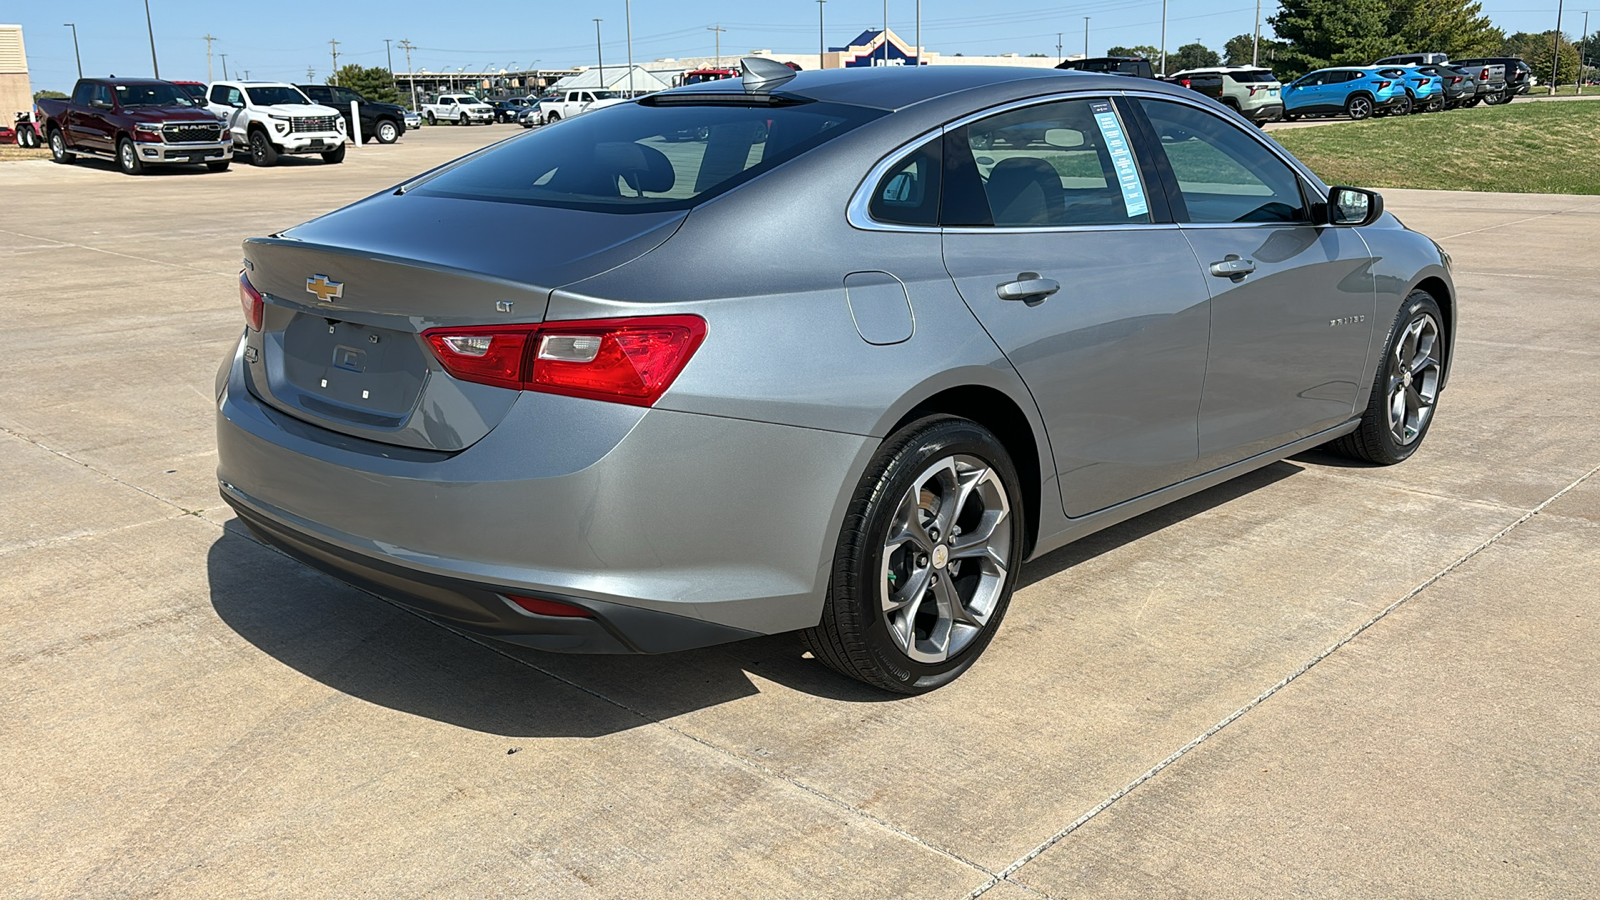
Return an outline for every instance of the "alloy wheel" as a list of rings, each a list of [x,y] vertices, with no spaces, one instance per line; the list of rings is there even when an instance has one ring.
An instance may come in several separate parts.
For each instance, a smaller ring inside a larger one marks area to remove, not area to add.
[[[880,602],[885,626],[896,646],[914,661],[931,664],[946,661],[966,648],[988,623],[1004,591],[1012,536],[1007,490],[997,471],[975,456],[959,455],[942,458],[917,476],[896,508],[882,552],[879,581]]]
[[[1389,429],[1398,446],[1407,446],[1416,441],[1425,429],[1436,403],[1441,372],[1438,350],[1440,330],[1437,322],[1431,314],[1424,313],[1411,321],[1395,344],[1389,361],[1388,394]]]
[[[1372,112],[1372,105],[1370,101],[1363,97],[1354,98],[1350,103],[1350,108],[1349,112],[1352,119],[1364,119],[1369,117]]]
[[[50,149],[54,158],[58,160],[66,159],[66,151],[63,136],[59,130],[55,130],[50,133],[49,139]]]

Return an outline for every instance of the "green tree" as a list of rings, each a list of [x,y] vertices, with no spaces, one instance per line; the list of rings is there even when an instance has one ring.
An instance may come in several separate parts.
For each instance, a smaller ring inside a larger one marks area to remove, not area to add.
[[[1482,4],[1473,0],[1397,0],[1393,3],[1389,23],[1389,33],[1395,36],[1404,52],[1444,52],[1455,58],[1494,54],[1505,39],[1504,33],[1482,14]]]
[[[1560,37],[1558,44],[1552,31],[1536,37],[1532,54],[1523,57],[1532,69],[1535,76],[1539,78],[1541,84],[1549,84],[1552,72],[1552,61],[1559,52],[1559,62],[1556,73],[1556,84],[1575,83],[1579,69],[1579,55],[1577,46],[1564,35]]]
[[[1145,45],[1137,45],[1130,47],[1119,46],[1108,48],[1106,55],[1110,57],[1135,57],[1159,62],[1160,51],[1157,47]]]
[[[1179,47],[1176,53],[1169,54],[1167,65],[1168,70],[1174,72],[1190,69],[1219,66],[1221,62],[1221,56],[1198,41]]]
[[[1286,81],[1312,70],[1333,65],[1367,65],[1376,59],[1404,49],[1398,38],[1390,32],[1391,4],[1383,0],[1282,0],[1279,11],[1268,19],[1278,37],[1286,41],[1289,46],[1279,55],[1280,65],[1273,67],[1280,78]]]
[[[1253,34],[1242,34],[1229,39],[1225,45],[1223,56],[1225,65],[1234,66],[1247,66],[1252,64],[1256,49]],[[1260,39],[1258,52],[1259,64],[1264,67],[1272,68],[1277,60],[1281,58],[1288,48],[1286,43],[1263,36]]]
[[[364,67],[357,64],[348,64],[341,67],[335,75],[328,78],[327,83],[335,84],[352,89],[370,101],[389,103],[399,103],[399,96],[393,78],[387,69],[380,67]]]
[[[34,102],[43,99],[66,99],[69,95],[61,92],[50,90],[40,90],[33,93]]]

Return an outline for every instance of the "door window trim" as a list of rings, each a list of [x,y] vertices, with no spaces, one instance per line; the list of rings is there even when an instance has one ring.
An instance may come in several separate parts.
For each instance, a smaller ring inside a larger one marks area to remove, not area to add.
[[[1159,230],[1177,228],[1164,185],[1159,181],[1139,143],[1133,148],[1150,207],[1151,222],[1092,225],[1005,226],[1001,225],[949,226],[906,225],[882,222],[872,218],[870,208],[873,193],[888,173],[931,140],[943,140],[950,132],[986,118],[1029,107],[1072,100],[1108,99],[1112,102],[1126,131],[1134,129],[1125,103],[1120,101],[1127,91],[1075,90],[1014,100],[965,115],[927,131],[897,147],[870,169],[847,205],[846,218],[851,227],[867,231],[919,233],[992,234],[1046,233],[1115,230]],[[1164,189],[1158,195],[1155,190],[1158,185]]]

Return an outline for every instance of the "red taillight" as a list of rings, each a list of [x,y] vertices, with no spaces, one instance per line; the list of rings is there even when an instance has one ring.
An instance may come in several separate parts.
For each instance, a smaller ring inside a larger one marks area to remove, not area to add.
[[[1190,79],[1184,78],[1180,79],[1179,83],[1182,87],[1187,88],[1191,88],[1191,83]]]
[[[540,615],[560,617],[572,617],[593,618],[593,614],[587,610],[577,606],[547,599],[507,594],[507,598],[526,611]]]
[[[705,337],[705,321],[692,315],[557,322],[533,325],[430,329],[423,334],[439,361],[451,375],[459,379],[503,387],[560,394],[644,406],[653,405],[682,370]]]
[[[264,303],[262,295],[253,288],[245,274],[241,273],[239,280],[239,290],[240,300],[247,323],[251,329],[258,331],[262,329],[264,314]]]
[[[1381,90],[1386,89],[1390,86],[1391,82],[1386,80],[1384,81],[1379,81],[1377,84],[1377,89]]]
[[[1479,78],[1480,81],[1487,82],[1490,76],[1490,68],[1484,67],[1481,72]]]
[[[1451,83],[1453,85],[1459,84],[1463,79],[1459,76],[1452,76]]]

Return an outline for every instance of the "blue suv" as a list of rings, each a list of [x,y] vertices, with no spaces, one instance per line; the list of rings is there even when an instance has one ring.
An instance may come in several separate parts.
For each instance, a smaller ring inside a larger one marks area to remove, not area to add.
[[[1409,101],[1408,108],[1394,112],[1402,115],[1411,112],[1436,112],[1444,109],[1446,100],[1443,80],[1440,76],[1423,71],[1416,65],[1371,66],[1368,71],[1374,72],[1382,79],[1393,79],[1401,81],[1406,87]]]
[[[1365,119],[1375,114],[1386,114],[1402,107],[1409,108],[1409,96],[1403,79],[1378,75],[1377,71],[1354,67],[1315,70],[1288,85],[1282,91],[1286,121],[1310,115],[1347,115],[1354,120]]]

